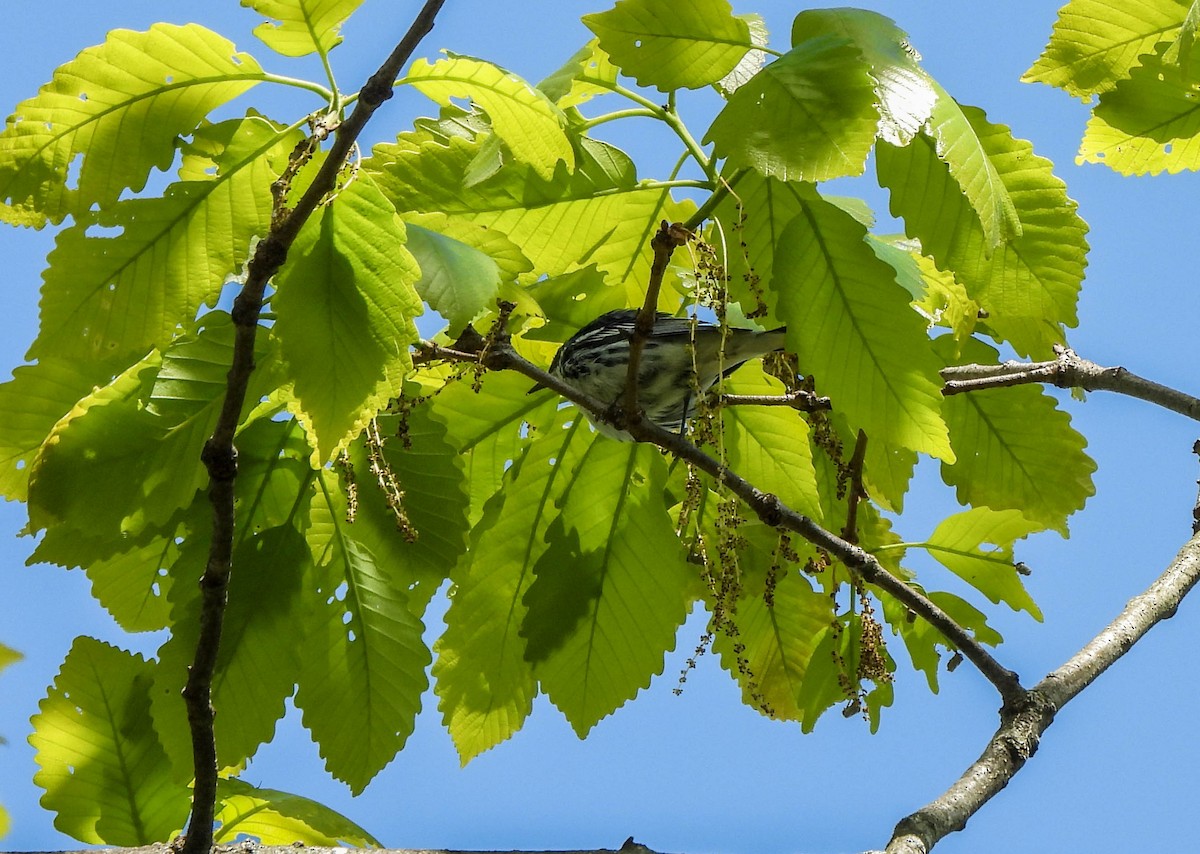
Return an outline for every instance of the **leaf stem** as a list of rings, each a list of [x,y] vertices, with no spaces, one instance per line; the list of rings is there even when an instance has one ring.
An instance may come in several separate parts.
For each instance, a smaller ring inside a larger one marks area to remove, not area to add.
[[[333,104],[338,97],[336,89],[331,89],[309,80],[271,73],[263,72],[261,78],[264,82],[279,84],[301,89],[315,93],[328,103]]]

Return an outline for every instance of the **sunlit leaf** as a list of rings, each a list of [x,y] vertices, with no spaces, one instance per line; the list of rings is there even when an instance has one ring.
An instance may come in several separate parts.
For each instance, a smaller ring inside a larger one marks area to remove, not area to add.
[[[751,166],[763,175],[787,181],[818,181],[862,172],[879,123],[874,81],[860,50],[845,38],[829,36],[805,41],[766,66],[731,96],[703,138],[714,145],[714,155],[727,158],[732,167]]]
[[[1048,43],[1042,54],[1022,79],[1028,82],[1043,82],[1063,89],[1072,95],[1082,98],[1110,89],[1139,65],[1141,55],[1153,52],[1154,46],[1178,31],[1188,12],[1191,0],[1144,0],[1132,4],[1117,0],[1070,0],[1059,12]]]
[[[254,34],[275,51],[286,56],[297,57],[317,52],[324,55],[341,42],[340,27],[360,5],[363,0],[241,0],[241,4],[271,19],[255,28]]]
[[[483,511],[483,519],[473,527],[471,550],[452,578],[456,586],[446,618],[446,631],[434,646],[438,657],[433,669],[442,717],[463,763],[514,735],[530,712],[537,687],[531,663],[525,658],[525,644],[519,634],[526,610],[522,600],[532,581],[534,565],[547,548],[543,536],[556,511],[554,501],[563,489],[564,469],[553,462],[561,459],[581,427],[567,430],[555,429],[538,442],[530,444],[508,470],[503,489],[496,492]]]
[[[214,727],[219,767],[237,766],[254,754],[262,743],[270,741],[297,679],[299,664],[295,630],[304,611],[300,601],[302,579],[309,570],[311,554],[303,536],[293,526],[282,526],[241,540],[235,548],[218,658],[212,685],[212,702],[216,713]],[[170,638],[160,648],[152,698],[152,711],[156,730],[172,762],[177,779],[187,782],[194,774],[186,710],[181,693],[200,633],[201,592],[195,584],[178,584],[173,587],[173,624]]]
[[[779,316],[788,326],[788,349],[798,355],[802,372],[814,374],[817,390],[832,397],[836,409],[845,414],[853,426],[888,444],[953,460],[941,409],[939,369],[921,318],[911,307],[908,294],[896,283],[893,269],[878,259],[864,239],[867,232],[858,222],[808,189],[803,212],[795,217],[780,236],[771,287],[777,294]]]
[[[139,357],[152,347],[164,347],[179,330],[192,323],[201,307],[214,305],[226,280],[237,274],[247,259],[252,238],[267,233],[272,205],[270,186],[284,166],[286,155],[297,138],[261,119],[249,118],[220,125],[228,141],[218,160],[220,172],[209,179],[171,184],[160,198],[126,199],[100,210],[77,214],[77,223],[59,233],[45,273],[40,306],[40,331],[30,351],[30,358],[65,357],[86,360]],[[96,228],[120,230],[114,237],[93,233]]]
[[[792,42],[795,46],[824,37],[848,38],[861,52],[875,80],[880,137],[894,144],[905,145],[922,127],[930,117],[937,97],[934,83],[919,65],[919,56],[909,43],[907,34],[898,28],[892,20],[875,12],[858,9],[841,8],[807,10],[800,12],[793,21]]]
[[[85,364],[71,359],[47,358],[34,365],[21,366],[14,370],[12,380],[0,386],[0,494],[10,500],[25,500],[30,471],[38,450],[58,420],[68,413],[77,401],[91,393],[97,384],[106,384],[111,377],[102,366]]]
[[[97,203],[103,209],[113,204],[124,189],[142,190],[151,168],[166,169],[175,157],[177,136],[189,133],[210,111],[249,89],[264,76],[252,56],[235,51],[233,43],[195,23],[182,26],[159,23],[146,32],[111,30],[105,43],[82,51],[75,59],[59,68],[37,96],[19,104],[0,135],[0,220],[41,227],[47,220],[57,223],[68,213],[81,213]],[[82,157],[76,188],[68,186],[68,170],[76,157]]]
[[[691,576],[670,519],[660,499],[666,467],[653,446],[615,443],[599,437],[571,473],[572,482],[563,500],[564,533],[577,541],[582,560],[578,566],[591,577],[579,581],[572,605],[562,609],[562,599],[551,599],[555,607],[534,608],[539,586],[556,584],[562,590],[564,573],[574,564],[556,561],[538,565],[538,577],[524,599],[530,608],[522,634],[537,638],[555,621],[562,627],[536,650],[535,671],[545,692],[581,738],[598,722],[648,686],[652,676],[662,673],[665,653],[674,648],[676,632],[687,615]]]
[[[289,254],[289,262],[275,279],[277,291],[271,302],[278,317],[273,330],[279,341],[297,399],[295,407],[314,443],[314,461],[323,463],[362,429],[398,390],[390,378],[412,366],[408,346],[418,338],[413,320],[423,309],[413,286],[419,275],[417,264],[405,247],[406,231],[394,208],[370,181],[361,177],[305,224]]]
[[[456,332],[485,309],[493,305],[501,283],[529,270],[530,264],[518,247],[499,232],[448,218],[439,214],[410,214],[405,216],[408,247],[420,268],[421,275],[414,288],[432,309],[446,319],[452,332]]]
[[[355,536],[337,481],[326,469],[318,479],[307,538],[314,551],[316,570],[303,586],[312,610],[304,621],[309,633],[299,648],[301,667],[296,704],[323,757],[328,771],[358,793],[396,755],[412,732],[422,696],[429,685],[424,671],[432,658],[422,639],[423,625],[409,609],[406,591]]]
[[[256,839],[261,845],[280,846],[303,845],[313,847],[382,847],[381,843],[351,820],[322,804],[302,796],[270,789],[258,788],[238,779],[219,779],[217,796],[218,810],[214,820],[220,825],[214,830],[214,844],[232,844],[244,835]]]
[[[985,507],[977,507],[949,517],[940,523],[924,544],[930,555],[995,603],[1004,602],[1015,610],[1025,610],[1036,619],[1041,620],[1041,611],[1026,590],[1015,567],[1012,549],[1015,541],[1041,529],[1041,525],[1028,519],[1018,510],[995,511]]]
[[[635,78],[640,86],[655,86],[664,92],[682,88],[695,89],[718,82],[734,70],[752,45],[749,25],[746,20],[734,15],[728,0],[694,0],[666,5],[656,0],[619,0],[611,10],[583,16],[583,23],[598,36],[600,46],[625,73]]]
[[[540,176],[548,179],[553,175],[557,164],[564,163],[569,170],[575,166],[574,152],[562,127],[563,119],[560,110],[542,93],[517,76],[491,63],[463,56],[451,55],[432,64],[419,58],[402,79],[439,103],[449,105],[452,97],[470,97],[487,113],[495,132],[519,162],[527,164]]]
[[[953,273],[972,299],[989,312],[989,327],[1021,354],[1038,358],[1050,357],[1053,345],[1064,342],[1065,328],[1077,325],[1076,303],[1086,264],[1086,225],[1077,213],[1077,204],[1067,197],[1064,183],[1053,174],[1051,162],[1035,155],[1029,143],[1014,138],[1008,128],[990,123],[979,109],[963,106],[962,111],[1007,190],[1021,223],[1021,232],[992,249],[977,215],[931,144],[921,144],[922,136],[902,150],[881,142],[876,151],[879,181],[891,191],[891,211],[904,219],[906,233],[920,241],[922,252],[935,260],[939,268]]]
[[[155,664],[88,637],[77,638],[33,721],[34,731],[29,737],[40,769],[34,775],[34,783],[46,791],[40,803],[55,814],[55,828],[85,843],[118,846],[137,846],[166,841],[180,830],[188,814],[191,799],[188,785],[171,779],[169,762],[157,738],[150,714],[150,693]]]
[[[1164,61],[1167,43],[1160,43],[1155,53],[1142,56],[1140,65],[1111,89],[1102,93],[1084,132],[1077,161],[1102,164],[1122,175],[1160,174],[1200,169],[1200,82],[1184,75],[1179,68]]]
[[[1071,416],[1057,408],[1055,400],[1038,386],[1026,385],[952,395],[946,398],[945,413],[957,462],[942,464],[942,476],[946,483],[956,488],[960,503],[1000,510],[1016,509],[1036,523],[1065,533],[1067,516],[1080,509],[1095,490],[1091,477],[1097,466],[1084,452],[1087,442],[1071,425]],[[977,341],[964,351],[962,360],[990,365],[999,359],[996,351]],[[947,346],[944,338],[940,343],[942,350]]]

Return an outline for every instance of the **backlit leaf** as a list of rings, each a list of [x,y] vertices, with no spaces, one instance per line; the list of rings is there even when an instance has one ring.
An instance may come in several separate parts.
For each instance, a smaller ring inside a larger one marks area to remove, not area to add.
[[[687,0],[669,4],[648,0],[619,0],[611,10],[583,16],[583,23],[599,37],[599,45],[626,74],[635,78],[640,86],[655,86],[664,92],[682,88],[696,89],[720,81],[733,71],[752,45],[750,29],[746,20],[733,15],[728,0]]]
[[[40,769],[34,775],[34,783],[46,791],[40,803],[55,814],[54,827],[84,843],[117,846],[137,846],[166,841],[179,832],[187,817],[191,800],[189,786],[171,779],[169,763],[155,733],[150,714],[150,693],[155,663],[87,637],[77,638],[32,722],[35,730],[29,737]]]
[[[363,0],[241,0],[241,4],[271,19],[255,28],[254,34],[275,51],[286,56],[297,57],[317,52],[324,55],[341,42],[340,27],[360,5]]]
[[[19,104],[0,135],[0,220],[41,227],[48,220],[56,223],[69,213],[81,213],[97,203],[103,209],[115,202],[124,189],[142,190],[151,168],[166,169],[175,157],[177,137],[191,132],[207,113],[243,93],[264,77],[253,57],[235,51],[233,43],[197,24],[179,26],[161,23],[144,32],[112,30],[103,44],[87,49],[60,68],[36,96]],[[68,169],[76,157],[83,157],[76,188],[68,186]]]

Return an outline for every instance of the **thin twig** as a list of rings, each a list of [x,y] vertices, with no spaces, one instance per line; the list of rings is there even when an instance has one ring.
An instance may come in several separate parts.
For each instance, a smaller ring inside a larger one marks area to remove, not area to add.
[[[1174,615],[1182,600],[1200,579],[1200,535],[1195,536],[1185,544],[1171,564],[1147,590],[1130,600],[1119,616],[1074,656],[1030,689],[1023,703],[1002,710],[1000,726],[977,761],[939,798],[898,822],[885,854],[926,854],[945,836],[958,830],[993,796],[1001,791],[1037,749],[1040,738],[1053,721],[1055,714],[1133,647],[1152,627]]]
[[[797,390],[781,395],[750,395],[724,394],[719,397],[718,401],[721,406],[736,406],[740,405],[763,406],[786,406],[801,411],[809,412],[830,410],[832,407],[830,398],[805,390]]]
[[[625,429],[628,425],[642,420],[641,408],[638,403],[638,390],[640,362],[645,343],[652,332],[657,314],[658,297],[665,272],[675,248],[686,244],[692,234],[679,223],[669,224],[664,220],[651,242],[654,255],[644,302],[638,313],[633,334],[630,338],[628,364],[622,411],[616,420],[622,422],[616,425],[620,429]]]
[[[849,464],[849,484],[847,490],[847,520],[842,532],[842,538],[851,543],[858,544],[858,527],[857,518],[860,501],[868,497],[863,484],[863,473],[867,443],[867,434],[860,429],[857,435],[855,448]]]
[[[1080,388],[1087,391],[1110,391],[1150,402],[1200,422],[1200,398],[1143,378],[1121,367],[1105,367],[1079,356],[1069,348],[1058,348],[1058,357],[1054,361],[1031,363],[1010,361],[997,365],[968,365],[947,367],[941,373],[944,382],[943,395],[950,395],[1001,387],[1048,382],[1062,388]]]
[[[765,524],[794,531],[837,558],[861,581],[874,585],[904,604],[908,609],[931,624],[995,686],[1006,708],[1019,705],[1026,695],[1016,674],[1001,665],[976,639],[926,596],[887,571],[873,555],[822,527],[814,521],[784,504],[777,496],[762,491],[679,434],[641,418],[638,423],[621,425],[637,440],[656,444],[726,485],[748,505]],[[488,354],[486,368],[497,370],[510,369],[521,373],[584,408],[598,418],[610,423],[610,406],[605,402],[586,396],[526,360],[509,347],[496,347]],[[414,363],[436,360],[478,362],[479,353],[422,342],[414,358]]]
[[[233,443],[254,365],[254,346],[266,284],[285,262],[290,245],[323,198],[335,187],[337,177],[360,132],[377,107],[392,96],[392,84],[418,44],[431,29],[444,0],[427,0],[406,34],[361,91],[353,112],[338,128],[327,158],[293,211],[275,219],[269,233],[256,246],[247,268],[247,278],[231,310],[235,329],[234,350],[223,403],[214,431],[204,446],[202,457],[210,478],[209,497],[213,512],[213,536],[204,574],[200,579],[201,599],[200,628],[194,659],[183,691],[192,743],[195,779],[192,810],[182,854],[206,854],[212,847],[218,768],[211,700],[212,683],[219,649],[231,567],[235,524],[234,485],[237,473],[237,452]]]

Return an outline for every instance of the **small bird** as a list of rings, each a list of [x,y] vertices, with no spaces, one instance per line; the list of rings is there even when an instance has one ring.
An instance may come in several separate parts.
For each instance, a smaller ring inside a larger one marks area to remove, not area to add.
[[[638,401],[649,421],[670,430],[682,432],[683,426],[695,413],[697,387],[702,394],[714,385],[722,374],[728,374],[744,362],[784,348],[785,328],[765,332],[733,328],[722,329],[715,324],[659,313],[644,346],[639,364]],[[614,403],[623,395],[628,371],[629,347],[638,313],[634,308],[610,311],[585,325],[558,349],[548,372],[582,393],[606,403]],[[633,438],[626,432],[592,420],[599,431],[608,436],[627,441]]]

